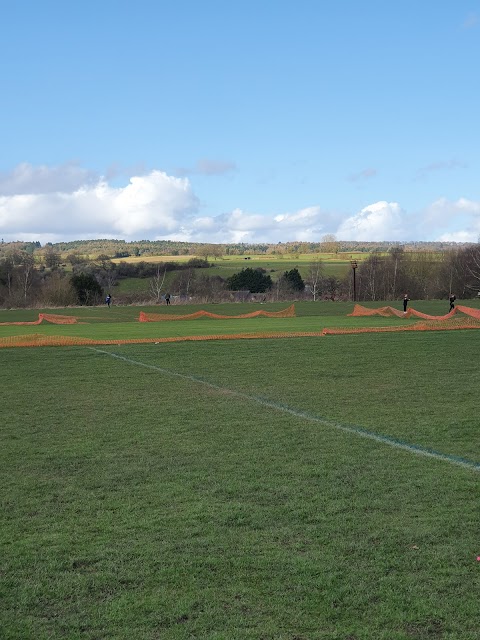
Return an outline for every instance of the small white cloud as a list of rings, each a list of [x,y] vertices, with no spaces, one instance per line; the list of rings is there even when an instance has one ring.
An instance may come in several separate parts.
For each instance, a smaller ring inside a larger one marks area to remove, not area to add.
[[[476,215],[480,215],[480,202],[473,201],[465,198],[459,198],[455,203],[455,207],[459,210],[466,211],[471,214]]]
[[[235,163],[218,161],[207,159],[206,158],[198,161],[196,165],[196,170],[198,174],[205,175],[222,175],[229,172],[234,171],[236,167]]]
[[[479,17],[478,13],[474,12],[470,12],[465,19],[463,23],[463,28],[468,30],[469,29],[475,28],[479,23]]]
[[[367,241],[400,240],[405,238],[405,231],[402,225],[403,212],[398,203],[392,202],[380,201],[364,208],[357,214],[348,218],[341,223],[336,234],[338,239],[351,240]]]
[[[431,173],[439,171],[448,171],[458,169],[463,169],[467,167],[466,163],[456,160],[450,160],[448,161],[441,161],[433,162],[428,165],[417,170],[415,174],[415,179],[419,180],[424,179]]]
[[[214,176],[223,175],[235,171],[237,167],[235,163],[226,161],[221,161],[204,158],[197,161],[194,167],[189,168],[187,167],[180,167],[175,170],[175,175],[182,177],[193,175]]]
[[[459,231],[457,232],[450,232],[442,234],[436,238],[437,241],[444,242],[453,242],[464,243],[475,242],[476,238],[472,237],[472,233],[468,231]]]
[[[359,172],[351,174],[346,179],[351,182],[356,182],[361,180],[365,180],[373,177],[377,175],[378,171],[373,168],[368,168]]]

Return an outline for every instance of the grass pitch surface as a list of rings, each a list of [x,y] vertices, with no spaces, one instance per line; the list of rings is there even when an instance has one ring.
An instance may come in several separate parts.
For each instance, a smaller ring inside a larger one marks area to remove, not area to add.
[[[0,354],[2,393],[2,493],[0,587],[0,636],[9,639],[142,639],[403,640],[428,638],[479,640],[479,472],[335,427],[361,429],[477,464],[480,460],[477,417],[480,345],[476,330],[417,334],[375,334],[304,339],[173,344],[90,348],[1,349]]]

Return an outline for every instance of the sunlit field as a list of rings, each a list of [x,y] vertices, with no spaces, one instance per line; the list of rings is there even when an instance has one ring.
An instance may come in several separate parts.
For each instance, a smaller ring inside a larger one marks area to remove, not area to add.
[[[317,260],[321,260],[323,264],[323,271],[326,276],[331,276],[342,279],[351,269],[350,260],[354,259],[359,262],[369,256],[367,253],[353,252],[349,253],[339,253],[293,254],[230,256],[225,255],[217,258],[208,256],[210,267],[205,269],[197,269],[198,275],[218,276],[225,279],[246,268],[262,268],[276,281],[286,271],[297,268],[303,278],[307,277],[310,265]],[[196,256],[144,256],[140,257],[131,257],[111,260],[115,263],[124,262],[134,264],[142,262],[157,263],[171,262],[181,264],[187,262]],[[150,288],[150,280],[145,278],[125,278],[118,282],[115,289],[118,293],[135,293],[148,292]],[[165,287],[169,287],[177,272],[171,271],[166,274]]]
[[[360,261],[368,257],[369,253],[351,251],[353,252],[325,253],[320,252],[309,254],[302,253],[254,254],[236,255],[208,256],[208,260],[218,265],[224,263],[241,267],[246,266],[269,265],[273,265],[283,262],[290,264],[293,262],[310,263],[319,260],[325,262],[342,263],[346,264],[353,259]],[[115,258],[111,262],[118,263],[123,261],[128,263],[149,262],[178,262],[182,263],[187,262],[193,258],[202,256],[187,255],[177,256],[144,256],[131,256],[123,258]]]
[[[0,348],[2,427],[0,462],[2,490],[0,585],[0,638],[23,640],[84,639],[346,640],[479,639],[478,590],[480,581],[479,500],[480,447],[478,425],[480,331],[468,330],[156,343],[160,337],[314,331],[327,327],[404,325],[416,322],[402,318],[348,317],[352,303],[299,303],[294,318],[210,319],[138,323],[139,311],[184,314],[198,310],[200,306],[70,308],[54,312],[78,317],[79,325],[0,326],[0,338],[31,333],[122,339],[148,336],[150,344],[82,347]],[[262,308],[278,312],[285,302],[265,305],[231,304],[201,306],[219,314],[234,315]],[[34,321],[40,310],[0,311],[0,322]],[[426,313],[442,315],[449,310],[446,301],[419,302],[413,306]]]

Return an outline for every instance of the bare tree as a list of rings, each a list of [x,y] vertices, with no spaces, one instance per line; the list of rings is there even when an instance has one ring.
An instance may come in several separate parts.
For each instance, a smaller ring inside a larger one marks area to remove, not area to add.
[[[161,267],[159,264],[156,269],[155,275],[150,279],[150,290],[152,293],[156,302],[159,303],[161,298],[161,294],[166,274],[166,267],[163,271],[163,276],[161,273]]]
[[[396,299],[402,292],[405,287],[403,273],[404,269],[405,255],[403,247],[394,247],[389,252],[389,258],[386,265],[386,269],[388,269],[388,280],[386,283],[386,294],[385,299]]]
[[[193,289],[196,277],[196,271],[192,268],[188,268],[180,271],[175,277],[172,283],[172,290],[176,292],[180,295],[184,295],[187,296],[191,294]]]
[[[118,273],[114,263],[107,261],[103,261],[102,265],[98,271],[96,271],[96,277],[99,281],[103,288],[110,290],[115,286],[118,280]]]
[[[318,296],[321,291],[321,285],[324,275],[324,266],[322,260],[318,259],[310,264],[307,276],[305,282],[312,295],[314,302]]]
[[[323,252],[328,253],[338,253],[340,246],[339,242],[334,234],[325,234],[321,239],[321,247]]]
[[[215,258],[215,260],[220,257],[224,254],[224,249],[222,245],[214,244],[204,244],[199,247],[197,251],[197,256],[202,258],[206,260],[211,256]]]
[[[225,291],[225,282],[220,276],[208,276],[202,275],[197,278],[195,286],[195,296],[201,298],[206,302],[212,302],[221,299]]]
[[[429,299],[434,293],[434,277],[435,273],[438,269],[438,261],[435,256],[428,252],[412,252],[408,254],[408,259],[406,263],[410,294],[414,297],[420,299]]]
[[[331,301],[335,301],[339,296],[341,292],[341,283],[333,276],[328,276],[323,279],[323,286],[326,294]]]
[[[58,268],[60,264],[61,260],[61,255],[58,251],[57,253],[52,246],[47,246],[44,251],[44,258],[45,266],[52,269]]]
[[[480,245],[473,246],[468,252],[469,262],[467,266],[468,271],[472,277],[476,280],[480,282]]]
[[[377,291],[383,268],[382,259],[379,255],[374,253],[361,263],[358,269],[359,273],[359,283],[360,299],[368,299],[373,301],[377,299]]]
[[[21,292],[21,296],[23,300],[23,304],[27,304],[28,295],[34,281],[35,273],[34,257],[24,252],[22,256],[22,261],[16,271],[16,278],[18,283],[18,287]]]
[[[55,306],[67,306],[75,304],[77,298],[69,277],[59,271],[56,271],[43,282],[41,294],[42,298],[42,303]]]

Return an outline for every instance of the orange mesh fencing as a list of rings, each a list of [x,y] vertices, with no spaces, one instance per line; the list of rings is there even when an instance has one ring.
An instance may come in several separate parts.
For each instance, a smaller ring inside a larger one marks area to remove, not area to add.
[[[417,317],[428,320],[447,320],[451,318],[459,312],[474,318],[480,319],[480,310],[458,304],[452,311],[442,316],[435,316],[423,313],[411,308],[404,312],[389,306],[381,307],[374,309],[366,308],[361,305],[355,304],[353,312],[347,315],[356,317],[365,316],[374,316],[391,317],[393,316],[405,318]]]
[[[156,314],[140,312],[138,322],[154,322],[174,320],[192,320],[200,318],[223,319],[243,319],[261,317],[277,318],[296,317],[294,304],[285,309],[277,312],[272,312],[261,310],[239,315],[225,315],[217,314],[202,310],[189,314],[182,315],[168,314]]]
[[[455,311],[459,311],[469,316],[480,320],[480,309],[476,309],[469,307],[467,307],[462,305],[458,305],[455,307]]]
[[[78,319],[76,316],[66,316],[55,314],[39,314],[39,318],[53,324],[62,324],[60,325],[68,324],[68,325],[77,323]]]
[[[412,325],[394,326],[388,327],[336,328],[326,328],[322,331],[322,335],[339,335],[369,333],[386,333],[414,331],[436,331],[476,329],[480,329],[480,318],[457,318],[444,320],[440,316],[440,320],[425,322],[419,322]]]
[[[370,316],[375,316],[390,317],[394,316],[401,317],[405,317],[405,314],[390,306],[381,307],[374,309],[367,308],[361,305],[355,304],[353,312],[350,314],[346,314],[349,316],[361,317]]]
[[[450,313],[445,316],[430,316],[426,314],[421,314],[427,322],[418,322],[411,325],[380,327],[325,328],[321,331],[305,332],[261,332],[191,336],[182,336],[155,338],[119,339],[96,339],[67,336],[48,336],[40,334],[35,334],[0,338],[0,348],[51,346],[89,346],[139,344],[156,344],[189,341],[290,338],[301,337],[318,337],[322,336],[373,333],[389,333],[409,331],[434,331],[480,329],[480,310],[459,305]],[[77,317],[40,314],[38,321],[21,323],[1,323],[5,324],[39,324],[44,320],[58,324],[73,324],[77,322]],[[257,317],[261,314],[268,314],[267,317],[290,317],[295,313],[293,304],[285,310],[278,312],[268,312],[260,311],[239,316],[222,316],[211,314],[215,318],[234,318]],[[356,313],[350,315],[380,315],[387,314],[391,315],[404,314],[392,308],[369,309],[356,305]],[[173,316],[173,319],[188,319],[193,315],[199,317],[196,313],[189,316]],[[468,317],[453,317],[458,311]],[[398,313],[392,314],[385,309],[391,309]],[[172,319],[171,315],[161,319]],[[365,314],[358,312],[365,309]],[[283,316],[277,314],[288,313]]]
[[[77,317],[73,316],[67,316],[55,314],[42,314],[40,313],[37,320],[28,322],[6,322],[0,323],[0,326],[7,326],[38,325],[45,321],[52,324],[77,324]]]
[[[25,347],[64,346],[92,346],[111,345],[140,344],[156,344],[190,341],[227,340],[252,339],[266,339],[298,337],[318,337],[322,335],[322,332],[251,332],[253,333],[231,334],[223,334],[196,336],[181,336],[157,338],[119,339],[94,339],[78,337],[64,336],[47,336],[40,334],[35,334],[0,338],[0,348]]]
[[[235,334],[222,334],[191,336],[181,336],[157,338],[117,339],[96,339],[66,336],[48,336],[40,334],[35,334],[0,338],[0,348],[26,347],[63,346],[92,346],[138,344],[156,344],[191,341],[255,339],[265,339],[311,337],[319,337],[331,335],[339,335],[373,333],[389,333],[411,331],[419,331],[480,329],[480,321],[475,318],[457,318],[452,321],[422,322],[406,326],[347,328],[325,328],[321,331],[313,332],[258,332]]]

